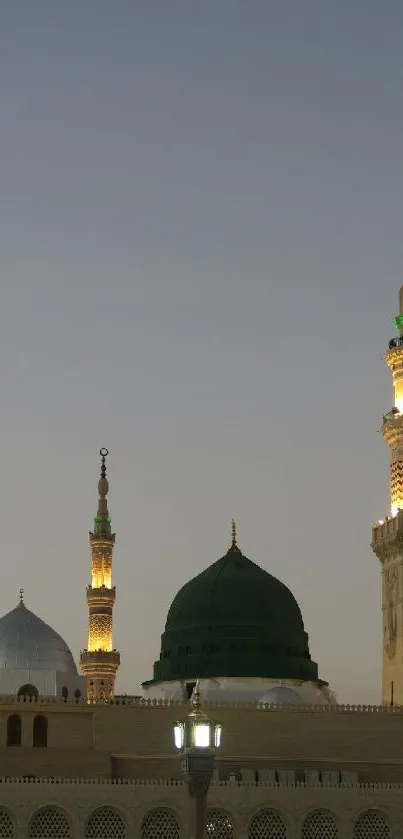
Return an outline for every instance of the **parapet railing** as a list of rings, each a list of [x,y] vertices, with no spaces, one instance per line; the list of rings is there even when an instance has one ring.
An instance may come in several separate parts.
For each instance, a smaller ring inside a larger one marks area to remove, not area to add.
[[[284,711],[291,711],[301,713],[319,712],[327,714],[354,713],[387,714],[403,714],[403,706],[351,704],[309,704],[301,703],[297,704],[263,703],[256,701],[213,701],[206,699],[203,704],[207,708],[256,710],[273,712]],[[0,705],[18,704],[53,705],[66,705],[70,708],[76,706],[85,707],[89,709],[110,706],[121,707],[132,707],[160,709],[169,708],[187,708],[191,705],[191,701],[160,699],[146,699],[142,697],[134,696],[121,697],[111,700],[101,700],[88,703],[85,698],[73,699],[64,699],[60,697],[52,697],[11,696],[1,695],[0,700]]]
[[[24,776],[20,777],[2,776],[0,780],[0,784],[67,785],[125,786],[134,787],[162,787],[174,789],[185,788],[187,781],[172,779],[115,779],[103,777],[97,778],[74,777],[70,778],[62,777],[38,777]],[[353,789],[362,790],[403,790],[403,783],[345,782],[334,784],[319,782],[312,783],[302,782],[288,782],[262,781],[254,782],[227,780],[229,781],[212,781],[211,787],[233,788],[247,787],[279,789],[284,788],[302,789],[323,788],[337,790]]]

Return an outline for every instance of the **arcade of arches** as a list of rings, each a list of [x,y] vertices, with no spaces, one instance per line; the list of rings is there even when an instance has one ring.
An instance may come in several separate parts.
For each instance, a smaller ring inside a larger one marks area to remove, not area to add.
[[[77,823],[77,815],[64,807],[51,804],[40,807],[27,816],[25,827],[21,823],[21,814],[0,806],[0,839],[16,839],[23,836],[29,839],[186,839],[186,829],[182,812],[168,806],[152,807],[138,818],[137,814],[133,825],[133,817],[127,807],[106,805],[96,807]],[[342,827],[338,815],[324,808],[310,811],[296,824],[289,816],[274,808],[268,807],[258,810],[239,827],[239,816],[219,807],[208,808],[207,816],[206,839],[394,839],[396,833],[388,817],[382,811],[371,809],[361,812],[352,824],[348,832]]]

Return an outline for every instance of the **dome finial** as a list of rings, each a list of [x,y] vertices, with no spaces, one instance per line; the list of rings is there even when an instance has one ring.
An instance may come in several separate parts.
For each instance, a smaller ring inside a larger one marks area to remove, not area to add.
[[[101,464],[101,475],[98,486],[99,492],[100,500],[105,498],[108,492],[109,487],[108,482],[106,478],[106,458],[109,454],[108,449],[104,448],[100,448]]]
[[[231,525],[231,547],[233,548],[237,547],[236,532],[236,523],[234,518],[232,518]]]
[[[19,605],[24,605],[24,589],[22,586],[19,591]]]

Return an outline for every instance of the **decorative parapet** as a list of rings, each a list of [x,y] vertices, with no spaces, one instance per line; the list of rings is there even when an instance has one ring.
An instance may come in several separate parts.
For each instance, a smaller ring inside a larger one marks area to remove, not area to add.
[[[120,653],[115,650],[112,651],[98,650],[91,651],[85,650],[80,653],[80,661],[81,665],[91,664],[92,665],[113,665],[114,667],[118,667],[120,663]],[[105,704],[105,700],[102,700],[101,704]]]
[[[95,588],[90,585],[86,586],[86,594],[88,605],[93,605],[91,606],[110,604],[112,607],[116,598],[116,587],[108,588],[106,586],[102,586]]]
[[[394,539],[397,537],[403,538],[403,511],[399,511],[394,517],[388,517],[384,520],[380,520],[373,523],[372,534],[373,545],[386,539]]]
[[[89,534],[90,543],[95,542],[100,545],[105,544],[103,545],[108,546],[112,543],[115,544],[115,534],[97,534],[90,531]]]
[[[369,714],[403,714],[403,706],[351,704],[316,705],[312,704],[276,704],[253,702],[220,702],[204,701],[205,708],[216,709],[257,710],[261,712],[291,712],[300,714],[313,713],[325,715],[326,714],[364,713]],[[126,707],[137,707],[145,709],[183,708],[187,712],[191,704],[189,701],[161,699],[145,699],[139,696],[124,696],[114,699],[95,702],[91,705],[91,711],[96,707],[114,706],[122,709]],[[88,708],[88,704],[85,698],[74,699],[51,696],[41,696],[37,698],[29,696],[0,695],[0,706],[15,704],[21,705],[26,704],[57,706],[79,706]],[[86,651],[86,655],[96,658],[103,654],[108,658],[113,655],[120,656],[116,651],[109,653],[90,652]]]
[[[0,780],[0,784],[61,785],[74,785],[148,787],[162,787],[171,789],[183,789],[186,785],[186,781],[171,779],[125,779],[73,777],[18,777],[2,776]],[[321,783],[261,781],[257,782],[231,781],[212,781],[212,787],[233,788],[266,788],[277,789],[281,788],[296,789],[305,789],[321,788],[334,791],[350,789],[363,790],[403,790],[403,783],[379,783],[371,782],[361,783],[357,782],[349,783],[340,783],[336,785]]]
[[[52,776],[48,777],[20,776],[21,777],[0,776],[0,783],[9,784],[37,784],[68,785],[96,785],[119,786],[151,786],[175,788],[184,787],[186,783],[182,780],[168,779],[117,779],[106,777],[93,778],[83,777],[56,777]]]
[[[393,366],[403,360],[403,344],[401,338],[396,338],[389,342],[389,348],[384,355],[385,361],[389,368],[393,370]],[[391,344],[393,340],[395,343]]]
[[[399,549],[403,550],[403,511],[399,510],[396,515],[373,523],[371,547],[382,563],[396,553]]]

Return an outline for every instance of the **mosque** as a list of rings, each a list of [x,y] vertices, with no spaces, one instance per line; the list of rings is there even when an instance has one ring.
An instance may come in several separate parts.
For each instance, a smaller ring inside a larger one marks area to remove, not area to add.
[[[172,736],[173,719],[185,718],[198,680],[205,710],[222,724],[223,736],[209,792],[206,837],[214,839],[403,839],[403,287],[395,320],[397,336],[390,340],[385,359],[393,375],[394,405],[383,418],[382,433],[390,449],[391,514],[373,524],[372,549],[380,562],[382,581],[383,638],[382,706],[342,706],[310,655],[309,640],[299,606],[289,588],[243,554],[238,544],[234,521],[228,551],[181,588],[169,608],[158,657],[142,686],[143,696],[118,696],[115,690],[116,675],[121,664],[119,651],[113,645],[113,613],[116,592],[111,579],[115,539],[108,507],[107,450],[102,448],[97,510],[90,535],[91,569],[86,595],[88,610],[88,641],[77,666],[71,650],[58,633],[27,607],[21,590],[19,604],[0,620],[0,839],[188,839],[191,803]]]

